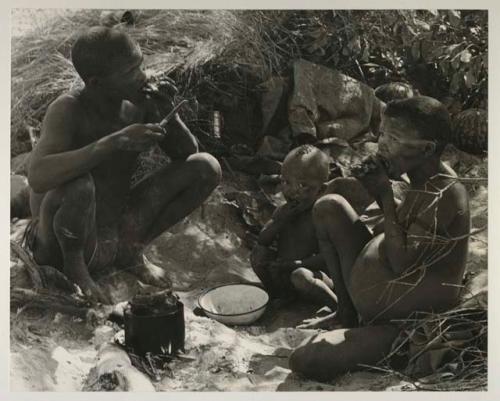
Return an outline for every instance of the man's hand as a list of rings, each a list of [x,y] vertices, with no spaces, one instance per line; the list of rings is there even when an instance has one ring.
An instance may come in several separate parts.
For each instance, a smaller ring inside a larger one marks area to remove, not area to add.
[[[380,198],[384,194],[392,190],[392,186],[386,171],[382,163],[377,157],[371,157],[363,162],[364,164],[370,166],[361,174],[356,174],[355,172],[355,177],[360,181],[369,193],[375,198]]]
[[[113,148],[119,150],[141,152],[150,148],[156,143],[165,137],[165,130],[157,124],[132,124],[117,132],[110,135],[108,138]]]

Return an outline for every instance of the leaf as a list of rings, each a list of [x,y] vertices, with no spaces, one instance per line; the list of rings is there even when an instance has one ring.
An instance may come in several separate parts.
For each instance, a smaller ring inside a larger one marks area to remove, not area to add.
[[[468,70],[465,74],[464,77],[464,81],[467,88],[470,89],[475,85],[477,81],[474,73],[472,70]]]
[[[464,63],[468,63],[471,61],[472,55],[468,50],[463,50],[460,54],[460,61]]]
[[[460,58],[458,54],[457,56],[453,57],[451,61],[451,63],[452,67],[456,70],[459,69],[460,65]]]
[[[427,31],[431,30],[430,29],[430,25],[426,22],[418,19],[414,19],[414,21],[415,25],[419,26],[422,30]]]
[[[456,50],[461,48],[464,44],[460,43],[458,44],[454,44],[447,47],[446,52],[447,54],[452,55],[453,55]]]
[[[450,93],[452,94],[456,94],[459,92],[460,88],[460,86],[463,80],[463,76],[460,72],[456,72],[453,76],[450,86]]]
[[[414,60],[419,60],[421,55],[420,50],[420,42],[415,40],[411,48],[411,54]]]
[[[429,56],[431,60],[433,60],[437,59],[445,54],[446,47],[444,46],[438,46],[431,52],[430,56]]]
[[[430,61],[431,59],[431,55],[433,50],[433,46],[432,42],[426,40],[422,40],[421,43],[421,57],[426,61]]]
[[[427,11],[434,16],[438,16],[439,14],[437,9],[428,9]]]
[[[379,64],[368,62],[370,63],[364,63],[363,65],[364,67],[373,68],[381,68],[381,65]]]
[[[369,61],[370,51],[369,44],[367,40],[364,40],[364,45],[363,52],[361,57],[361,61],[365,62]]]
[[[461,22],[461,16],[459,11],[453,10],[446,10],[450,24],[455,27],[457,27]]]
[[[446,76],[448,75],[449,71],[449,62],[446,60],[444,60],[439,62],[439,65],[443,75]]]
[[[359,36],[355,36],[349,43],[349,48],[352,52],[353,55],[356,55],[360,53],[361,51],[361,44]]]

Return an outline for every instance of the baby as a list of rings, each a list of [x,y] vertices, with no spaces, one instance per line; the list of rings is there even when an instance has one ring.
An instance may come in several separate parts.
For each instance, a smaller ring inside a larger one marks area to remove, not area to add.
[[[329,161],[327,155],[312,145],[303,145],[291,151],[284,160],[281,171],[282,191],[287,203],[276,209],[271,219],[263,228],[258,237],[258,243],[252,251],[251,262],[253,269],[272,298],[290,299],[298,295],[305,299],[325,305],[335,310],[337,301],[333,289],[333,282],[324,271],[326,266],[320,254],[312,218],[312,208],[316,200],[323,194],[329,175]]]

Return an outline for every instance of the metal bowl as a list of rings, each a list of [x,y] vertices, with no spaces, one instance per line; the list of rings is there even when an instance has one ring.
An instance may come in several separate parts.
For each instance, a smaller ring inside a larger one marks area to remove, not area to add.
[[[198,299],[198,304],[207,316],[227,325],[248,325],[259,319],[265,311],[269,301],[269,297],[266,291],[256,285],[248,284],[227,284],[212,288],[204,292]]]

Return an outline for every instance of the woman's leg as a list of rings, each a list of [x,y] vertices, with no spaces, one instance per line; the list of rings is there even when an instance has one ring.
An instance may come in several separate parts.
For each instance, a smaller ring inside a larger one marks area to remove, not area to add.
[[[330,194],[322,197],[315,203],[313,210],[313,217],[321,253],[326,262],[329,272],[334,284],[338,302],[337,319],[346,327],[354,327],[358,324],[356,311],[347,288],[350,278],[351,269],[358,255],[372,236],[368,229],[360,220],[358,215],[350,205],[342,196],[335,194]]]
[[[308,339],[291,354],[289,361],[289,365],[292,371],[308,378],[323,381],[328,381],[343,373],[360,369],[364,365],[375,365],[389,353],[393,343],[399,332],[397,327],[392,325],[382,325],[378,326],[370,326],[348,329],[340,329],[318,334]]]

